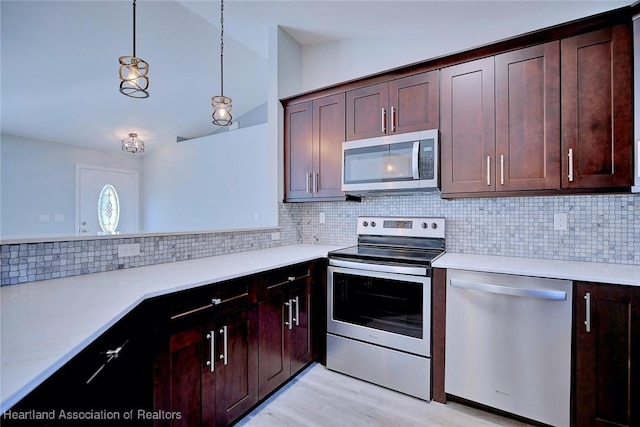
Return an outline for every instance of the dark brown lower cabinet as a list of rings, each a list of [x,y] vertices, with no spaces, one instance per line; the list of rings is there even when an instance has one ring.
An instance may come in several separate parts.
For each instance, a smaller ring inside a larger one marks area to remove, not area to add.
[[[577,427],[632,426],[640,426],[640,287],[623,286],[581,282],[576,282],[576,289],[575,380],[574,397],[575,410],[573,425]]]
[[[313,278],[312,267],[306,263],[273,272],[267,275],[259,288],[259,395],[261,399],[276,389],[315,358],[311,316],[312,298],[311,287]]]
[[[38,427],[118,425],[168,427],[221,427],[235,423],[262,399],[282,385],[312,361],[323,356],[325,333],[326,261],[316,260],[158,297],[144,302],[112,327],[11,409],[15,413],[54,413],[53,419],[11,419],[11,413],[0,414],[1,426],[34,426]],[[97,416],[118,418],[93,419]]]
[[[155,373],[155,411],[165,416],[155,422],[155,426],[224,426],[232,423],[258,402],[258,357],[258,338],[257,305],[242,303],[243,299],[249,300],[249,295],[240,287],[236,296],[221,298],[219,303],[208,308],[196,307],[173,315],[168,325],[163,325],[162,330],[168,327],[167,333],[156,340]]]
[[[138,415],[151,413],[153,409],[152,391],[153,387],[152,364],[152,354],[150,350],[149,329],[147,305],[142,305],[122,319],[108,330],[25,397],[8,411],[0,415],[0,423],[3,427],[16,426],[34,426],[38,427],[69,426],[87,427],[116,425],[129,426],[151,426],[151,422]],[[20,414],[27,419],[19,419]]]

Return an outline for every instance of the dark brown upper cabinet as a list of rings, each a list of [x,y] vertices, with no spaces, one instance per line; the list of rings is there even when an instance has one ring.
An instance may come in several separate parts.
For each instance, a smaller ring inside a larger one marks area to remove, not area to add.
[[[346,96],[347,108],[346,115],[347,119],[346,140],[355,140],[380,136],[437,128],[439,120],[438,115],[439,98],[438,85],[438,71],[434,70],[392,80],[347,91]]]
[[[491,160],[495,158],[495,118],[494,63],[492,57],[467,62],[442,69],[440,79],[441,102],[440,107],[441,185],[442,194],[470,192],[475,193],[495,190],[495,161]]]
[[[500,54],[495,57],[496,109],[496,150],[495,155],[496,191],[512,191],[558,189],[560,185],[560,164],[559,160],[560,146],[560,46],[557,41]]]
[[[626,187],[631,185],[632,165],[632,72],[631,26],[624,24],[563,39],[561,43],[562,119],[562,187],[568,189]]]
[[[441,74],[441,125],[442,171],[441,181],[443,194],[559,189],[560,184],[559,141],[560,127],[559,104],[559,42],[552,42],[444,68]]]
[[[343,92],[328,96],[297,104],[287,105],[285,109],[285,201],[296,201],[344,200],[344,194],[341,190],[341,160],[342,146],[345,136],[345,96]]]

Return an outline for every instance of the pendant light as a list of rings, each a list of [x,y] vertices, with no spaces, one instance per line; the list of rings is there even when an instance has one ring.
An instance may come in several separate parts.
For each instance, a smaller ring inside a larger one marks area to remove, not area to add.
[[[223,14],[224,10],[224,0],[221,0],[220,13],[220,26],[221,30],[220,35],[220,64],[221,72],[220,70],[221,82],[220,95],[211,98],[213,111],[212,118],[212,123],[218,126],[228,126],[232,124],[232,115],[231,117],[232,99],[223,95],[223,64],[224,36],[224,18]]]
[[[137,133],[129,133],[129,138],[122,140],[122,150],[127,152],[134,153],[142,153],[145,149],[143,141],[139,139]]]
[[[149,81],[147,74],[149,70],[149,66],[147,62],[141,59],[136,57],[136,0],[133,0],[133,56],[121,56],[119,59],[120,66],[119,70],[120,84],[120,92],[127,96],[135,98],[147,98],[149,95],[148,91]]]

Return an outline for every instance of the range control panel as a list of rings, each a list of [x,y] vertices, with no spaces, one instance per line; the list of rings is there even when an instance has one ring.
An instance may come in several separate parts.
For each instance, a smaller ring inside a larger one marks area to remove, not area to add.
[[[405,236],[412,237],[445,238],[445,218],[441,217],[368,217],[362,216],[358,218],[357,235]]]

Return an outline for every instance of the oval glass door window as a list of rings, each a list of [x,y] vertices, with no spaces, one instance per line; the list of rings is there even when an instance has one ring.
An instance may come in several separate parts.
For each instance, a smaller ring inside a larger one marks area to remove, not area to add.
[[[117,229],[119,221],[120,213],[119,198],[116,189],[110,184],[106,184],[101,191],[98,200],[98,220],[103,233],[108,234],[117,234]]]

